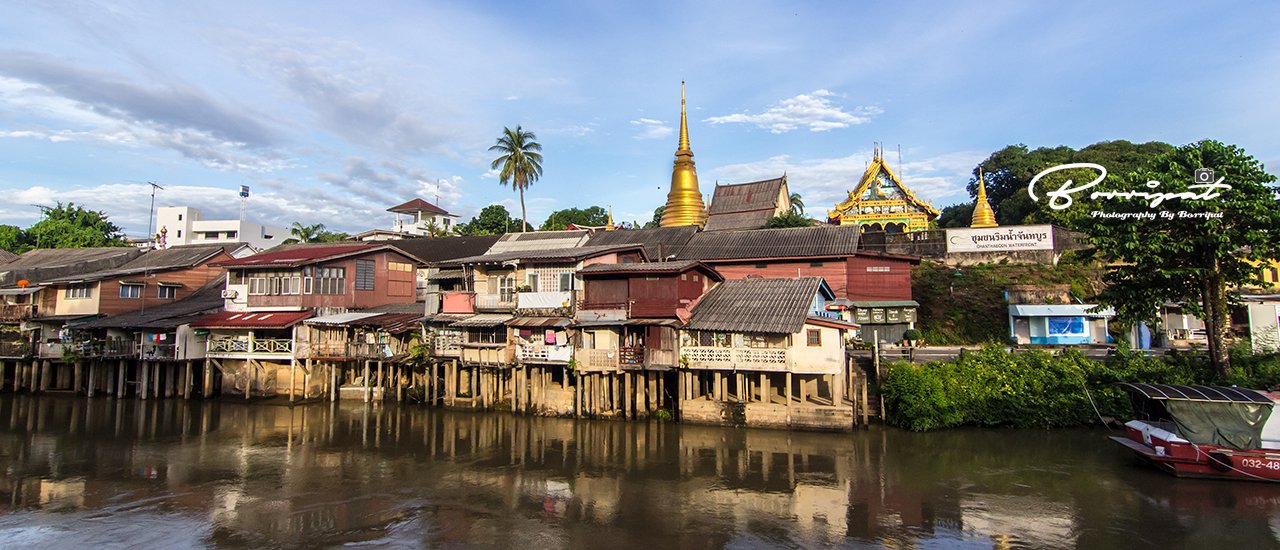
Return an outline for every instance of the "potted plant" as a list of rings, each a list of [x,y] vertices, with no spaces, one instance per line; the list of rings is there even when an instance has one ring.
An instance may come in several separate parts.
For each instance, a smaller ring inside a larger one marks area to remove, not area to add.
[[[913,347],[920,345],[920,341],[922,337],[920,331],[913,328],[914,329],[909,329],[904,332],[903,337],[904,341],[906,341],[907,345]]]

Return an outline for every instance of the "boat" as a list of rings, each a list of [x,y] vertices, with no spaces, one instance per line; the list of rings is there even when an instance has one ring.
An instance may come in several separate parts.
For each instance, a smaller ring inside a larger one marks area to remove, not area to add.
[[[1280,396],[1280,392],[1267,392],[1234,387],[1126,383],[1117,383],[1117,387],[1130,394],[1136,418],[1125,424],[1126,436],[1113,436],[1109,438],[1132,451],[1140,461],[1179,477],[1213,478],[1264,481],[1280,481],[1280,420],[1271,413]]]

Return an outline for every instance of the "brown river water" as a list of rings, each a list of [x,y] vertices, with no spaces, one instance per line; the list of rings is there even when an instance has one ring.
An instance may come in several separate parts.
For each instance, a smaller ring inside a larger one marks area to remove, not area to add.
[[[1182,480],[1139,467],[1099,429],[1055,431],[972,429],[920,434],[877,428],[850,434],[808,433],[672,424],[538,418],[356,403],[299,405],[181,400],[148,401],[0,395],[0,548],[311,548],[343,546],[365,548],[446,547],[656,549],[681,548],[1273,548],[1280,547],[1280,484]]]

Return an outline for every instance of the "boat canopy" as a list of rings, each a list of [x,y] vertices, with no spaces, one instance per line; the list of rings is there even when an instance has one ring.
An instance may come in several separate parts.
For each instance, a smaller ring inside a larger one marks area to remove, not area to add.
[[[1272,412],[1274,401],[1262,393],[1249,389],[1230,387],[1127,383],[1115,384],[1133,397],[1135,411],[1142,415],[1168,418],[1177,426],[1179,435],[1197,445],[1210,445],[1241,450],[1261,449],[1262,445],[1262,432]]]

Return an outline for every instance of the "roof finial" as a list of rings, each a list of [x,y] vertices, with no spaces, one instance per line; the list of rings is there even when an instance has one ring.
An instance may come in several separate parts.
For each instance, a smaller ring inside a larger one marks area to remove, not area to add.
[[[687,151],[691,150],[688,133],[686,108],[685,87],[685,83],[682,79],[681,90],[681,121],[678,151]]]

